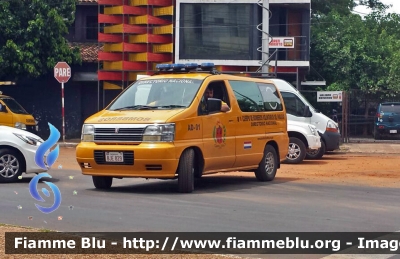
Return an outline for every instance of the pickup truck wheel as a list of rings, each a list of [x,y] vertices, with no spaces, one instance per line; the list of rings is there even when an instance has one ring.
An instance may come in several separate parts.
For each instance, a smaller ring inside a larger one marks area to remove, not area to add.
[[[262,160],[259,165],[258,169],[255,171],[255,175],[258,180],[261,181],[272,181],[275,177],[277,170],[278,162],[278,158],[277,153],[274,147],[268,144],[265,148],[264,153]]]
[[[381,135],[380,134],[376,129],[377,128],[374,128],[374,132],[373,133],[375,141],[376,140],[380,140],[381,139]]]
[[[21,174],[22,176],[22,170],[23,172],[25,166],[24,163],[25,162],[23,158],[18,153],[13,150],[6,148],[2,149],[0,149],[0,182],[3,183],[8,183],[16,181]]]
[[[289,147],[287,156],[285,161],[290,164],[297,164],[303,161],[306,155],[306,147],[302,140],[299,139],[295,137],[290,137],[289,142]]]
[[[307,152],[306,157],[308,159],[318,159],[322,158],[326,151],[326,146],[323,140],[321,140],[321,147],[317,150],[315,150]]]
[[[112,185],[113,179],[112,177],[100,176],[92,176],[92,178],[94,185],[97,189],[109,189]]]
[[[181,155],[178,167],[178,191],[181,193],[189,193],[193,192],[194,188],[194,155],[194,150],[192,149],[187,149]]]

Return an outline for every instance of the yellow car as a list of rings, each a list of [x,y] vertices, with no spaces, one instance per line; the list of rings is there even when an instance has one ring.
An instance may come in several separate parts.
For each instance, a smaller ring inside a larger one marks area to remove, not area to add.
[[[37,123],[32,115],[27,112],[15,99],[9,96],[4,95],[0,91],[0,126],[6,126],[13,127],[31,132],[32,133],[37,134]]]
[[[163,64],[157,65],[159,72],[155,75],[138,80],[127,88],[104,109],[88,118],[83,125],[81,141],[76,150],[76,158],[84,175],[91,175],[96,188],[105,189],[111,187],[113,178],[125,178],[132,177],[166,179],[178,179],[178,192],[191,193],[194,189],[194,179],[206,174],[235,171],[254,171],[257,179],[261,181],[272,181],[282,161],[286,159],[289,143],[286,112],[283,100],[275,85],[267,79],[261,79],[222,74],[216,71],[212,63],[200,64]]]

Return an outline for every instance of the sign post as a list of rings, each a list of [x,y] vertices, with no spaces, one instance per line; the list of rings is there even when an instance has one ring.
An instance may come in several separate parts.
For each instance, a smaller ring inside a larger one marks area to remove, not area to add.
[[[347,130],[348,116],[348,96],[345,91],[317,91],[317,102],[337,102],[341,103],[342,109],[342,116],[341,125],[342,131],[341,129],[342,142],[348,142],[348,134]]]
[[[61,83],[62,99],[62,133],[63,141],[65,144],[65,123],[64,104],[64,83],[68,82],[71,76],[71,69],[69,65],[65,62],[59,62],[55,65],[54,70],[54,76],[59,83]]]

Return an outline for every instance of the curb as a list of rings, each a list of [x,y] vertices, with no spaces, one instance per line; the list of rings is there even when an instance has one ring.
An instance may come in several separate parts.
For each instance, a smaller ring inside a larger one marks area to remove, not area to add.
[[[70,142],[58,142],[58,145],[61,147],[75,147],[80,143]]]

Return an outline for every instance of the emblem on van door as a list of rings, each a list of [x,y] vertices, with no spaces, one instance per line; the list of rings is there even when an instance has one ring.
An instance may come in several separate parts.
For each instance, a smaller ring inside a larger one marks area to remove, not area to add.
[[[213,137],[215,144],[216,147],[220,147],[225,145],[226,133],[226,127],[218,120],[215,126],[214,125],[213,133]]]

